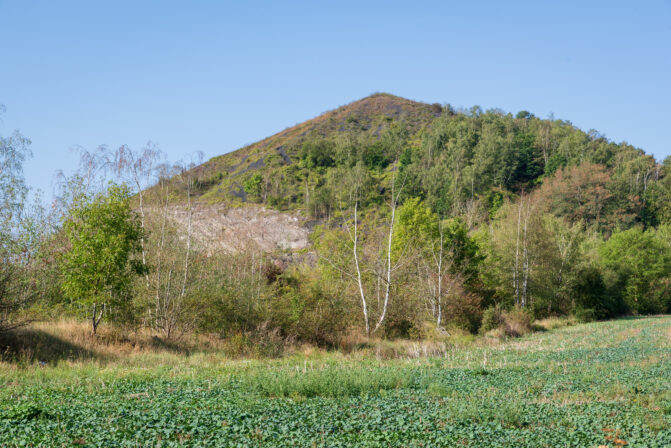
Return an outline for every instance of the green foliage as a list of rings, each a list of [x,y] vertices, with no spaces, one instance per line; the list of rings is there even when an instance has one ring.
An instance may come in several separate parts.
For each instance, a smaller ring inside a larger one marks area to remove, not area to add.
[[[583,236],[581,223],[570,225],[557,217],[544,213],[538,200],[533,197],[523,197],[515,204],[509,203],[502,207],[499,217],[493,224],[490,235],[486,243],[489,258],[484,262],[487,267],[483,273],[483,280],[498,301],[508,306],[517,305],[531,308],[538,319],[553,314],[564,314],[570,312],[572,285],[575,280],[575,271],[581,256],[580,244]]]
[[[23,163],[31,156],[30,145],[30,140],[18,132],[8,137],[0,135],[0,237],[4,247],[5,240],[21,218],[23,212],[28,191],[23,175]]]
[[[586,321],[611,318],[626,312],[626,307],[623,301],[622,294],[616,289],[609,289],[603,277],[602,271],[599,267],[592,265],[588,265],[583,267],[577,272],[576,279],[572,289],[572,296],[575,300],[575,304],[576,308],[574,312],[579,319]]]
[[[661,224],[671,224],[671,156],[667,156],[663,163],[661,173],[661,179],[657,182],[652,183],[649,188],[645,191],[645,196],[647,208],[647,222],[654,225]]]
[[[419,198],[408,198],[398,212],[398,219],[397,236],[394,242],[396,252],[403,251],[408,245],[427,242],[424,246],[429,250],[439,239],[439,220],[438,216],[422,203]]]
[[[313,169],[319,167],[330,167],[335,165],[335,144],[333,141],[324,139],[319,139],[317,140],[311,140],[303,143],[299,154],[307,169]]]
[[[375,143],[365,146],[362,153],[362,160],[368,169],[375,170],[381,170],[389,165],[390,161],[386,156],[385,152],[385,148],[382,142],[375,142]]]
[[[470,237],[468,228],[461,218],[455,218],[440,220],[437,214],[423,204],[419,198],[409,198],[399,210],[397,233],[394,243],[396,254],[404,251],[410,246],[417,245],[424,253],[424,257],[433,257],[442,248],[444,252],[450,258],[445,262],[451,265],[452,272],[462,272],[467,279],[476,279],[478,267],[484,258],[476,241]]]
[[[490,220],[494,219],[499,209],[502,207],[507,196],[505,192],[499,189],[494,189],[484,194],[483,199]]]
[[[81,197],[63,223],[63,231],[68,240],[68,249],[62,256],[61,268],[63,279],[63,289],[69,299],[85,308],[88,313],[88,306],[104,304],[112,309],[112,316],[121,317],[131,304],[134,277],[144,272],[144,267],[140,259],[142,231],[138,217],[131,207],[131,196],[128,186],[111,184],[105,193],[98,194],[91,198]]]
[[[411,377],[401,370],[395,369],[367,368],[363,367],[356,369],[336,369],[332,368],[320,371],[292,372],[277,374],[277,372],[256,372],[251,375],[244,376],[242,380],[242,387],[255,392],[262,396],[272,398],[313,398],[317,397],[332,398],[357,397],[365,396],[370,394],[377,395],[386,391],[411,387],[413,382]]]
[[[244,181],[243,186],[244,191],[249,195],[251,200],[255,201],[259,201],[262,195],[263,179],[262,174],[255,172]]]
[[[640,228],[633,228],[626,231],[615,233],[602,247],[600,251],[604,267],[609,271],[614,290],[619,290],[628,308],[631,312],[644,314],[668,312],[671,301],[671,290],[669,286],[669,275],[671,275],[671,253],[669,247],[655,230],[644,230]]]
[[[35,196],[35,205],[31,206],[28,201],[29,191],[23,175],[23,164],[31,156],[30,141],[17,131],[9,136],[0,135],[0,332],[16,327],[24,323],[28,309],[35,304],[47,281],[39,255],[51,223],[41,203],[42,199],[39,194]],[[4,110],[0,104],[0,116]]]
[[[285,274],[278,279],[276,296],[269,314],[272,323],[281,330],[286,337],[312,343],[320,346],[335,347],[352,323],[348,321],[346,305],[340,292],[333,289],[328,283],[322,282],[322,278],[315,272],[304,267]]]
[[[22,403],[7,410],[2,414],[0,414],[0,418],[18,423],[24,422],[36,419],[41,417],[46,418],[50,418],[49,414],[45,413],[41,408],[33,404]]]

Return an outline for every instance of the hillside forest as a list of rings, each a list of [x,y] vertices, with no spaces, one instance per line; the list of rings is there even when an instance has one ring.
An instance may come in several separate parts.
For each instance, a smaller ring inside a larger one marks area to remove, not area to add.
[[[0,135],[0,329],[7,330],[30,321],[70,317],[88,321],[93,334],[102,324],[130,332],[145,327],[166,340],[204,333],[252,345],[262,354],[271,354],[278,341],[301,342],[336,348],[353,334],[383,338],[431,338],[456,332],[476,333],[498,330],[513,336],[535,319],[569,315],[585,321],[628,315],[658,314],[671,312],[671,157],[661,162],[628,143],[616,143],[593,130],[585,132],[566,120],[498,110],[456,109],[449,105],[419,103],[386,94],[376,94],[324,114],[248,146],[202,163],[195,155],[187,163],[168,163],[157,146],[81,149],[81,167],[75,174],[60,174],[56,199],[48,205],[30,192],[23,179],[23,166],[30,154],[30,140],[18,132]],[[224,250],[199,236],[196,211],[213,207],[258,210],[256,221],[272,210],[295,217],[310,234],[306,247],[265,249],[251,242]]]

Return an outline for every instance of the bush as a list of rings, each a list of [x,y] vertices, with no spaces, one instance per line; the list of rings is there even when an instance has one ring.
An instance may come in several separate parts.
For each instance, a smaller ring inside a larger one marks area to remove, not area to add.
[[[448,327],[455,328],[459,328],[467,331],[473,333],[477,332],[483,318],[481,303],[481,298],[477,295],[467,292],[461,288],[458,288],[455,293],[450,295],[444,310],[444,314],[447,318],[445,323]]]
[[[254,332],[237,332],[229,336],[224,342],[224,350],[227,355],[232,357],[276,358],[285,354],[287,347],[291,346],[292,341],[282,337],[278,329],[273,329],[268,327],[267,323],[262,323]]]
[[[655,314],[667,312],[671,301],[671,291],[668,287],[668,277],[671,273],[671,255],[667,245],[653,229],[632,228],[626,231],[614,233],[611,237],[600,249],[601,261],[604,268],[610,272],[610,277],[615,280],[612,284],[621,295],[630,312],[637,314]]]
[[[243,188],[246,193],[255,201],[261,200],[262,190],[262,185],[263,177],[259,173],[255,173],[252,175],[243,182]]]
[[[502,326],[504,322],[503,315],[504,311],[499,305],[495,305],[486,309],[483,313],[481,325],[480,330],[483,333],[493,330]]]
[[[509,311],[507,311],[503,314],[504,324],[504,331],[507,336],[517,337],[522,336],[530,332],[532,327],[532,316],[526,311],[517,307]]]
[[[532,316],[524,309],[517,307],[510,310],[503,310],[499,305],[489,308],[484,311],[482,320],[481,331],[484,333],[494,330],[500,330],[504,335],[512,337],[518,337],[530,332],[532,328]]]
[[[445,341],[449,336],[450,332],[438,327],[434,321],[426,321],[415,326],[410,330],[409,335],[410,339],[424,341]]]
[[[597,314],[595,310],[591,308],[584,308],[580,307],[575,310],[576,319],[581,322],[585,323],[590,322],[597,320]]]
[[[329,289],[316,274],[307,270],[295,269],[281,275],[276,283],[277,287],[272,302],[266,312],[273,327],[279,328],[284,336],[300,341],[328,347],[337,346],[351,323],[347,315],[344,301],[338,293]]]
[[[405,339],[416,339],[420,337],[421,329],[421,324],[415,325],[410,319],[404,318],[399,318],[397,315],[391,314],[384,326],[384,336],[389,339],[396,339],[400,338]]]
[[[575,313],[579,320],[586,321],[611,318],[626,312],[627,308],[623,301],[621,288],[618,284],[618,280],[612,272],[606,272],[610,274],[606,279],[599,268],[594,266],[588,266],[582,268],[577,272],[575,284],[571,293],[575,300],[576,306]],[[606,284],[607,278],[611,284],[610,286]]]

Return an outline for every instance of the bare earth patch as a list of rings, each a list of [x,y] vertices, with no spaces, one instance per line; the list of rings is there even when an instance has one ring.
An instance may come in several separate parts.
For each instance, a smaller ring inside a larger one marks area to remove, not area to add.
[[[308,239],[309,231],[304,225],[304,219],[298,215],[284,213],[258,206],[248,206],[231,208],[224,205],[215,205],[195,204],[192,220],[194,238],[211,251],[239,252],[248,248],[253,247],[264,252],[270,252],[276,250],[287,250],[294,251],[306,248],[309,243]],[[188,215],[187,211],[181,208],[173,208],[170,215],[183,229],[187,229]]]

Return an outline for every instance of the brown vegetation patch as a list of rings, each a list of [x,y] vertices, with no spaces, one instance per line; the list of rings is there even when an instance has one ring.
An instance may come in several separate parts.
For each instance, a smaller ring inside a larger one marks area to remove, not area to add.
[[[135,354],[154,353],[164,353],[189,354],[196,350],[218,349],[221,344],[217,339],[204,336],[192,336],[190,340],[172,341],[165,340],[146,329],[130,330],[102,326],[97,335],[91,335],[90,323],[71,320],[64,320],[55,322],[37,322],[16,330],[0,334],[1,360],[43,364],[50,364],[66,361],[98,360],[103,361]]]

